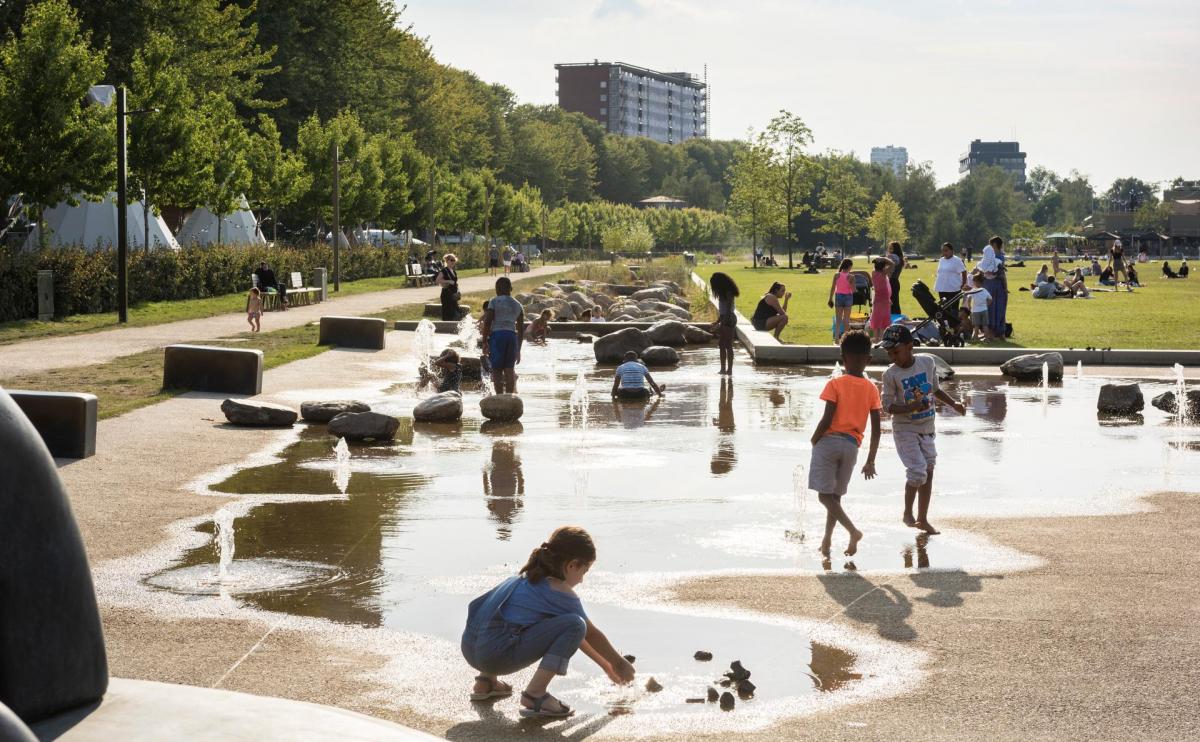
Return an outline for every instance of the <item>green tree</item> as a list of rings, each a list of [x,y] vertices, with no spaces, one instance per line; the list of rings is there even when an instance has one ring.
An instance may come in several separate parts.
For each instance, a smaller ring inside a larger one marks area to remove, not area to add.
[[[104,52],[91,49],[87,34],[81,31],[78,18],[65,0],[46,0],[27,9],[21,35],[7,40],[0,48],[0,139],[6,143],[0,150],[0,189],[6,194],[22,193],[25,204],[34,207],[39,220],[44,209],[65,200],[72,201],[78,196],[99,196],[112,190],[115,180],[114,142],[115,108],[84,103],[90,86],[99,82],[104,70]]]
[[[789,269],[793,267],[794,233],[794,218],[806,208],[804,202],[812,188],[814,172],[811,160],[803,149],[813,141],[811,131],[800,118],[782,109],[759,136],[759,144],[771,152],[772,191],[779,206],[778,211],[785,219],[783,234],[787,245]]]
[[[743,233],[751,237],[753,254],[757,254],[759,238],[774,232],[782,222],[780,203],[773,195],[773,177],[770,151],[760,145],[751,145],[738,150],[730,167],[727,178],[731,186],[728,211],[741,228]]]
[[[197,165],[197,170],[201,175],[199,190],[200,201],[217,219],[217,244],[221,244],[223,218],[237,209],[249,186],[251,174],[248,161],[249,135],[237,116],[232,103],[222,98],[215,98],[203,106],[200,130],[202,160]]]
[[[1134,224],[1138,229],[1149,230],[1160,232],[1166,229],[1168,221],[1172,212],[1172,205],[1168,202],[1160,202],[1157,197],[1151,196],[1136,209],[1134,217]]]
[[[885,193],[876,204],[872,213],[867,222],[868,235],[879,242],[882,247],[886,247],[889,242],[896,241],[903,243],[908,241],[908,230],[904,214],[899,204],[890,193]]]
[[[246,196],[251,206],[258,209],[270,211],[272,223],[272,241],[277,241],[278,212],[297,202],[311,185],[311,175],[304,171],[304,162],[293,152],[284,149],[281,144],[279,131],[271,117],[261,113],[258,119],[258,132],[251,135],[248,150],[248,165],[251,176]]]
[[[1027,248],[1040,246],[1045,240],[1045,229],[1031,220],[1023,220],[1013,224],[1010,233],[1010,238],[1013,243]]]
[[[1106,210],[1116,212],[1134,212],[1144,203],[1155,197],[1155,189],[1153,185],[1134,177],[1116,179],[1101,199]]]
[[[600,197],[614,202],[625,203],[632,203],[649,196],[647,177],[649,166],[644,148],[636,139],[611,134],[604,137],[599,153],[597,193]]]
[[[820,222],[824,231],[842,236],[842,250],[848,249],[850,238],[861,232],[866,223],[865,214],[868,195],[865,189],[850,172],[839,168],[830,174],[819,200],[819,211],[814,215]]]

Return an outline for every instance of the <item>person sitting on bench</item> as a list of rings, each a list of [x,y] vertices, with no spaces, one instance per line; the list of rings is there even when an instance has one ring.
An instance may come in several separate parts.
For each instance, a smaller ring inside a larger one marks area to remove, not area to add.
[[[257,286],[261,292],[265,292],[269,288],[274,289],[279,296],[281,310],[288,310],[288,303],[286,297],[286,286],[279,283],[274,272],[264,260],[254,272],[257,282]]]

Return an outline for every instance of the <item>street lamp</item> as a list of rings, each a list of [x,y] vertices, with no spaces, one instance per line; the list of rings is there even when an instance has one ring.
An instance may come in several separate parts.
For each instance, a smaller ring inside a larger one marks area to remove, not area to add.
[[[128,303],[127,282],[128,266],[127,262],[128,246],[127,201],[127,141],[126,120],[128,116],[158,112],[156,108],[126,111],[126,98],[127,92],[125,86],[119,86],[116,92],[117,100],[117,234],[118,286],[118,323],[126,323],[128,316]]]
[[[335,141],[331,146],[333,183],[332,196],[333,224],[333,232],[331,236],[333,244],[333,280],[335,293],[340,291],[340,242],[341,236],[340,213],[340,164],[354,162],[350,160],[339,160],[339,144]]]

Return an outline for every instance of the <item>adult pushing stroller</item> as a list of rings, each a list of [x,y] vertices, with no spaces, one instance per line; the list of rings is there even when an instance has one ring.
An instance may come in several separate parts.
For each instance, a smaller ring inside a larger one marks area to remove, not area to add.
[[[917,279],[912,286],[912,295],[926,314],[926,318],[915,326],[911,331],[917,344],[932,344],[931,340],[936,338],[944,347],[959,347],[964,344],[959,328],[959,318],[954,309],[965,294],[961,291],[940,303],[926,284]],[[935,332],[920,332],[929,326],[936,328]]]

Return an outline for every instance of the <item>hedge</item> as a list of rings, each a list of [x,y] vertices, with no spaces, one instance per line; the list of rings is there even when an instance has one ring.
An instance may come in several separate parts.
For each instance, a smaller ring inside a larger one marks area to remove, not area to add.
[[[203,298],[247,291],[254,270],[260,261],[267,261],[280,279],[298,270],[308,283],[316,267],[332,268],[332,247],[315,243],[305,247],[256,247],[234,246],[189,247],[179,250],[129,251],[129,303]],[[37,317],[37,270],[53,270],[56,316],[116,311],[116,261],[114,249],[86,250],[79,248],[50,248],[34,251],[0,246],[0,322]],[[405,262],[410,252],[402,246],[345,247],[341,252],[342,280],[403,275]],[[484,251],[476,245],[456,250],[462,268],[482,266]]]

